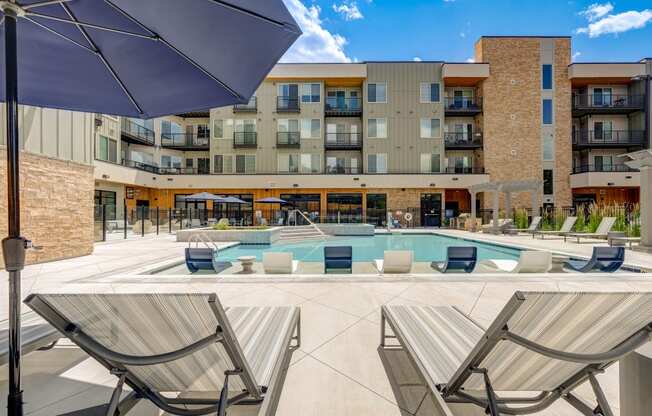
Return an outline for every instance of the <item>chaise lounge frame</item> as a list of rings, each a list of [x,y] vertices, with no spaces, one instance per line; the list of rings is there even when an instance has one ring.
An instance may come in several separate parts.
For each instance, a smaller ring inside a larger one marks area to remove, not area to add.
[[[399,327],[394,321],[387,305],[381,307],[381,348],[400,348],[406,350],[410,360],[424,382],[429,388],[435,404],[443,415],[454,416],[446,403],[458,403],[475,405],[485,409],[486,413],[495,416],[503,414],[514,415],[523,415],[539,412],[547,408],[560,398],[565,400],[581,414],[585,416],[614,416],[603,390],[595,376],[624,356],[632,352],[652,339],[652,322],[609,351],[593,354],[580,354],[551,349],[510,332],[507,323],[516,313],[526,299],[527,294],[523,292],[516,292],[459,367],[448,383],[436,384],[429,376],[423,364]],[[480,367],[481,363],[501,341],[508,341],[536,353],[557,360],[585,365],[551,391],[542,391],[539,395],[528,397],[502,397],[497,395],[493,388],[491,376],[486,369]],[[463,385],[473,374],[481,374],[484,380],[486,397],[479,397],[464,391]],[[593,407],[571,391],[588,379],[597,401],[597,407]],[[387,345],[387,339],[396,339],[399,345]],[[395,335],[387,335],[387,324]],[[467,319],[471,320],[458,309],[453,308]],[[516,408],[509,405],[522,405]]]
[[[75,416],[93,415],[122,416],[126,414],[142,399],[146,399],[165,412],[181,416],[197,416],[209,414],[226,415],[227,408],[233,405],[261,405],[258,415],[270,416],[274,414],[291,357],[291,353],[300,347],[300,315],[298,309],[292,321],[293,330],[289,332],[283,341],[284,349],[274,367],[269,386],[258,386],[233,331],[230,327],[225,311],[220,305],[216,294],[209,294],[208,301],[210,308],[220,324],[213,334],[177,350],[150,356],[136,356],[123,354],[106,348],[73,323],[68,320],[38,294],[31,294],[24,302],[89,355],[105,367],[118,379],[108,404],[74,412]],[[209,346],[214,343],[221,343],[235,367],[225,372],[224,384],[219,397],[214,399],[183,397],[167,397],[153,390],[142,380],[129,370],[126,366],[143,366],[169,363],[186,357]],[[229,390],[228,383],[231,376],[238,376],[246,387],[244,391],[232,397],[228,397]],[[125,384],[133,391],[121,399]],[[192,406],[195,408],[185,408],[179,406]]]

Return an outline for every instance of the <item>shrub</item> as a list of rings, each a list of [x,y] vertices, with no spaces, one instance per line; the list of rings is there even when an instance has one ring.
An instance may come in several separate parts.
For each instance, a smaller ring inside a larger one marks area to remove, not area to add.
[[[228,222],[223,222],[221,221],[214,225],[213,224],[213,229],[216,230],[226,230],[230,229],[230,226]]]
[[[575,231],[580,232],[584,232],[586,229],[586,224],[585,209],[584,205],[582,205],[577,207],[577,215],[576,213],[577,219],[575,225]]]
[[[528,226],[528,214],[526,210],[521,208],[515,210],[515,222],[516,228],[521,229],[526,229]]]
[[[587,226],[587,231],[590,233],[594,233],[597,229],[599,225],[602,218],[602,210],[594,203],[589,206],[589,214]]]

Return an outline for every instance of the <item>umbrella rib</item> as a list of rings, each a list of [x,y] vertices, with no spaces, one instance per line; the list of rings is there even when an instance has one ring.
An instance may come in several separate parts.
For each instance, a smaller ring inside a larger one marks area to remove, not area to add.
[[[76,18],[72,12],[66,4],[60,3],[61,6],[72,20],[78,29],[90,45],[96,50],[96,54],[101,61],[105,66],[119,85],[125,94],[137,110],[139,114],[143,115],[143,111],[116,72],[109,63],[101,51],[84,28],[78,23]]]
[[[92,53],[97,54],[97,50],[95,50],[76,41],[57,31],[26,16],[25,19],[42,28],[68,41]]]
[[[243,14],[253,17],[262,21],[276,25],[281,27],[290,29],[294,31],[293,25],[289,25],[286,23],[275,20],[268,17],[244,8],[231,4],[221,0],[208,0],[217,4]]]
[[[27,10],[33,9],[34,8],[46,6],[54,4],[59,4],[65,2],[72,1],[70,0],[46,0],[44,1],[25,5],[21,5],[22,9]]]
[[[137,37],[150,40],[157,41],[156,37],[150,36],[128,31],[108,27],[94,24],[86,22],[81,22],[75,19],[74,21],[58,17],[40,13],[32,12],[26,12],[25,15],[35,17],[52,20],[73,25],[91,28],[99,30],[111,32],[129,36]],[[58,3],[62,6],[64,6],[64,3]]]
[[[131,21],[150,33],[151,33],[154,38],[164,44],[169,48],[180,56],[189,63],[194,66],[207,76],[217,83],[237,99],[244,100],[245,98],[224,82],[219,79],[209,72],[204,68],[181,51],[175,47],[166,40],[148,28],[136,19],[109,0],[104,1]]]

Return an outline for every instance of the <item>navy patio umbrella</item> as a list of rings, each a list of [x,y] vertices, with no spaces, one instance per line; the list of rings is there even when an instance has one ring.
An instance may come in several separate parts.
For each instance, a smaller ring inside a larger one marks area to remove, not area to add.
[[[183,199],[186,201],[207,201],[224,202],[225,197],[221,197],[207,192],[201,192],[194,194],[185,196]]]
[[[272,197],[267,197],[255,201],[256,203],[271,204],[285,204],[288,202],[280,198]]]
[[[301,33],[281,0],[21,0],[1,0],[0,5],[0,54],[1,64],[0,99],[6,102],[8,193],[8,236],[2,243],[6,268],[9,273],[9,382],[8,414],[22,416],[22,398],[20,372],[20,272],[24,268],[25,251],[32,244],[20,235],[18,104],[144,118],[149,118],[247,102],[269,71]]]
[[[219,201],[217,202],[224,203],[244,204],[249,204],[249,202],[243,200],[236,197],[230,196],[226,196],[228,197],[224,197]]]

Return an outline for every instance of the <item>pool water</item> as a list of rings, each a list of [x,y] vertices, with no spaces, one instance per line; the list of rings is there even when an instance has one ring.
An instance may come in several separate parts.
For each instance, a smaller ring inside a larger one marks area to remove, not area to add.
[[[413,250],[415,262],[428,262],[440,260],[445,261],[447,246],[474,246],[478,248],[478,259],[507,259],[518,260],[520,250],[438,235],[429,234],[425,235],[395,234],[380,234],[380,235],[361,237],[331,237],[323,241],[316,240],[296,243],[279,243],[271,245],[240,245],[220,251],[218,255],[218,261],[236,261],[239,256],[255,256],[258,261],[262,261],[263,252],[292,252],[294,259],[306,262],[323,262],[323,246],[353,246],[353,262],[373,261],[375,259],[382,259],[385,250]]]

